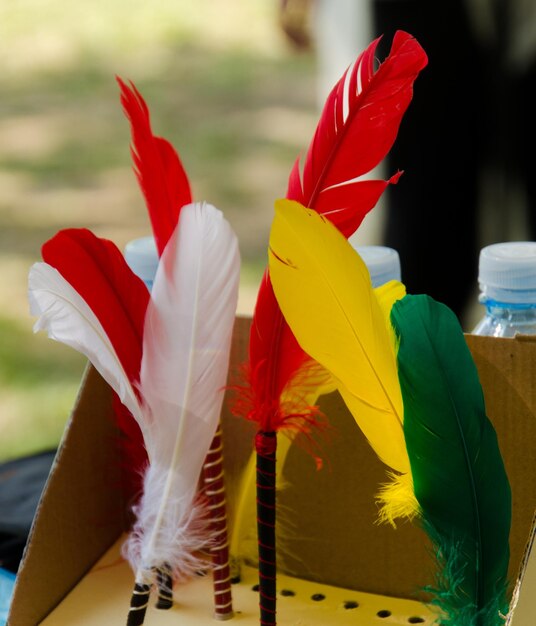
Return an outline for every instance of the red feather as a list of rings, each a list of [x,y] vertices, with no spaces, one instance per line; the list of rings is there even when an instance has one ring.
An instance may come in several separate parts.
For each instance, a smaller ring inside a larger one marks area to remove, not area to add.
[[[131,125],[132,146],[131,151],[136,176],[141,190],[144,196],[159,257],[162,253],[179,220],[180,209],[192,201],[191,189],[189,180],[178,155],[173,146],[166,139],[154,136],[151,129],[149,108],[141,95],[132,82],[127,86],[120,78],[116,77],[121,93],[121,101],[124,112]],[[124,475],[132,482],[124,486],[137,494],[141,493],[142,477],[141,471],[145,466],[147,457],[142,434],[137,424],[126,408],[117,400],[114,404],[114,410],[119,429],[124,435],[121,444],[121,452],[125,467],[131,470]]]
[[[374,40],[336,84],[328,97],[305,160],[302,183],[300,178],[298,158],[290,175],[287,197],[328,216],[333,223],[348,237],[354,232],[370,209],[375,205],[388,183],[396,183],[401,173],[396,174],[387,181],[356,181],[356,179],[369,172],[383,160],[395,141],[402,118],[412,98],[414,80],[427,63],[427,55],[414,37],[403,31],[396,31],[390,53],[383,63],[374,71],[374,54],[380,38]]]
[[[121,483],[120,487],[125,496],[133,503],[137,502],[142,494],[143,476],[148,463],[148,458],[141,430],[131,413],[120,400],[117,394],[113,391],[112,408],[115,422],[119,431],[119,437],[113,444],[116,448],[116,459],[120,468]]]
[[[414,37],[399,30],[395,35],[390,54],[375,73],[373,67],[374,55],[379,39],[373,41],[335,86],[328,97],[306,157],[302,182],[297,159],[290,174],[287,197],[325,214],[347,237],[354,232],[370,209],[374,206],[389,183],[397,182],[400,172],[385,181],[353,180],[368,172],[384,158],[394,142],[402,118],[412,97],[413,84],[419,72],[427,64],[427,56]],[[286,416],[280,405],[282,391],[309,360],[299,346],[282,315],[266,271],[258,293],[250,336],[248,374],[250,384],[236,404],[235,413],[244,415],[245,403],[249,402],[246,417],[258,422],[260,431],[270,432],[282,427],[292,418],[299,416],[304,419],[304,431],[315,420],[314,407],[298,407],[296,414]]]
[[[192,201],[190,183],[177,152],[166,139],[152,135],[149,110],[142,96],[131,82],[129,87],[118,76],[116,78],[121,90],[121,102],[126,116],[130,122],[132,139],[131,149],[135,172],[147,206],[159,256],[161,255],[177,223],[181,208]]]
[[[87,303],[101,323],[113,346],[124,370],[135,389],[139,379],[142,350],[143,324],[149,297],[149,292],[143,282],[129,268],[121,252],[113,242],[96,237],[92,232],[86,229],[65,229],[60,231],[42,246],[42,256],[44,261],[55,268]]]
[[[150,294],[145,285],[129,268],[120,251],[113,242],[99,238],[87,229],[63,229],[41,247],[43,260],[56,269],[84,299],[102,325],[114,348],[124,370],[136,393],[140,372],[144,318]],[[121,434],[118,442],[117,459],[122,469],[123,483],[121,487],[124,493],[135,499],[139,497],[142,481],[142,471],[148,461],[140,428],[126,407],[124,407],[114,391],[112,406],[116,423]]]

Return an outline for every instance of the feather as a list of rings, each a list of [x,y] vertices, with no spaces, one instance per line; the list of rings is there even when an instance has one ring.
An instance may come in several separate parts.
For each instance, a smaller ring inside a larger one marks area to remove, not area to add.
[[[67,281],[67,285],[81,297],[99,322],[112,345],[136,394],[141,362],[143,326],[149,295],[147,289],[141,280],[130,271],[121,253],[113,242],[97,237],[88,229],[62,229],[42,246],[42,256],[45,261],[56,268]],[[113,398],[113,409],[120,436],[118,443],[118,460],[129,472],[121,472],[125,478],[124,491],[136,498],[141,486],[140,477],[147,462],[147,457],[139,424],[139,411],[132,419],[122,406],[132,409],[131,402],[126,404],[122,389],[118,398]],[[96,362],[97,354],[90,355],[84,352],[114,390],[114,383],[106,377]]]
[[[395,35],[390,54],[377,71],[373,71],[373,59],[378,40],[374,41],[337,83],[327,100],[305,160],[303,183],[300,177],[298,158],[290,175],[287,196],[329,217],[346,236],[351,235],[377,201],[389,181],[352,181],[370,170],[384,158],[395,139],[401,119],[411,99],[413,82],[427,62],[426,55],[416,39],[400,30]],[[267,432],[284,427],[288,419],[280,404],[283,391],[292,394],[291,388],[295,380],[305,380],[298,372],[309,360],[298,345],[281,313],[266,270],[260,286],[252,322],[249,349],[249,403],[238,403],[236,412],[258,422],[260,430]],[[314,423],[314,413],[308,405],[294,410],[305,422]]]
[[[389,183],[398,181],[398,173],[388,181],[353,181],[380,162],[387,153],[396,136],[399,123],[411,99],[413,82],[427,62],[426,55],[415,39],[406,33],[400,31],[395,34],[391,53],[377,72],[373,72],[374,41],[337,84],[328,98],[305,161],[303,182],[300,177],[299,158],[290,173],[287,198],[300,201],[320,213],[325,212],[346,236],[353,233]],[[282,405],[282,398],[310,398],[310,385],[306,384],[307,393],[295,388],[305,380],[311,361],[298,344],[281,313],[266,270],[259,289],[250,334],[247,379],[232,411],[258,423],[258,435],[269,434],[270,444],[258,436],[256,440],[257,459],[263,462],[264,478],[257,473],[258,482],[276,474],[275,465],[276,431],[289,427],[307,432],[320,422],[318,408],[304,403]],[[260,577],[261,619],[265,624],[273,624],[275,619],[275,535],[271,527],[270,534],[263,537],[262,543],[271,546],[265,554],[259,537],[259,559],[270,567]],[[256,492],[264,497],[259,510],[275,511],[274,484],[260,486]],[[262,522],[260,512],[258,528],[272,526]],[[267,597],[271,605],[263,607],[261,602]]]
[[[277,202],[270,238],[269,259],[270,275],[280,307],[301,347],[333,375],[344,400],[359,426],[380,458],[393,472],[395,486],[391,487],[398,495],[395,509],[390,511],[389,492],[382,492],[385,500],[383,515],[388,519],[402,515],[412,516],[416,510],[411,488],[409,462],[404,442],[402,397],[398,380],[393,340],[387,329],[385,309],[393,299],[404,294],[403,286],[385,286],[379,291],[386,303],[382,309],[374,292],[366,265],[341,233],[323,216],[294,202],[283,200]],[[405,496],[400,505],[400,490]]]
[[[185,207],[177,228],[162,256],[144,322],[143,339],[134,333],[128,318],[129,308],[120,298],[124,296],[130,303],[129,285],[140,285],[146,298],[147,290],[141,281],[136,278],[112,243],[96,238],[88,231],[62,232],[51,245],[44,245],[46,256],[57,264],[67,276],[48,263],[37,263],[31,268],[29,278],[29,299],[32,313],[39,316],[34,328],[48,330],[50,336],[84,353],[111,386],[140,425],[150,462],[144,480],[144,495],[137,509],[138,520],[126,548],[133,567],[144,580],[154,575],[152,568],[167,563],[176,579],[190,574],[200,563],[194,552],[207,544],[207,522],[204,512],[194,505],[200,471],[216,430],[226,381],[231,338],[237,303],[240,261],[236,237],[220,212],[210,205],[195,204]],[[116,346],[125,347],[125,336],[135,344],[131,352],[124,350],[124,357]],[[141,354],[141,365],[133,366],[136,343]],[[65,261],[74,257],[74,269]],[[111,298],[116,280],[118,292]],[[60,243],[68,247],[61,254]]]
[[[328,216],[347,237],[355,231],[368,211],[373,207],[388,184],[397,182],[400,174],[396,174],[387,181],[370,181],[358,180],[381,162],[393,145],[403,116],[412,98],[414,80],[427,63],[427,55],[414,37],[403,31],[396,31],[389,56],[374,70],[375,52],[380,38],[375,39],[347,70],[328,96],[304,163],[303,177],[300,178],[298,157],[290,176],[287,197]]]
[[[92,232],[86,229],[62,229],[42,246],[42,258],[49,265],[57,269],[68,285],[82,298],[101,324],[114,349],[131,384],[135,385],[139,379],[144,318],[150,295],[143,283],[128,267],[121,252],[113,242],[96,237]]]
[[[176,225],[181,207],[192,202],[189,180],[178,155],[172,145],[165,139],[154,135],[151,128],[149,110],[142,96],[132,83],[128,87],[121,78],[116,77],[121,93],[120,97],[124,112],[130,123],[132,139],[131,151],[134,164],[134,170],[145,199],[151,222],[159,255],[161,255]]]
[[[45,329],[51,339],[66,344],[85,355],[117,394],[123,403],[140,423],[141,419],[141,411],[137,394],[134,387],[134,381],[127,374],[126,369],[99,318],[75,288],[61,275],[57,269],[46,263],[39,262],[32,265],[29,274],[29,289],[28,293],[31,315],[38,317],[33,327],[34,333]]]
[[[180,159],[173,146],[165,139],[154,135],[151,128],[149,109],[143,97],[132,82],[129,87],[120,77],[116,76],[120,91],[120,99],[124,113],[129,122],[131,131],[131,153],[134,171],[145,201],[158,254],[161,255],[178,222],[181,207],[192,201],[189,181]],[[114,401],[114,411],[117,422],[121,430],[126,436],[122,442],[122,452],[126,462],[131,464],[129,475],[133,482],[135,493],[140,491],[141,487],[138,483],[147,458],[142,436],[135,424],[119,403]],[[139,345],[141,350],[141,332]]]
[[[169,142],[161,138],[154,137],[150,128],[148,108],[140,94],[132,83],[130,89],[119,78],[123,108],[131,124],[134,167],[149,210],[153,234],[160,258],[178,221],[181,207],[191,202],[190,184],[178,156]],[[221,435],[219,428],[213,440],[203,468],[203,479],[206,495],[210,500],[209,506],[212,529],[211,553],[214,566],[213,570],[215,613],[219,619],[226,619],[233,615],[229,566],[229,551],[227,535]],[[159,608],[169,608],[172,603],[170,572],[160,572],[165,584],[159,586]]]
[[[145,443],[151,464],[144,480],[144,494],[137,513],[138,519],[125,551],[136,573],[138,582],[152,578],[152,568],[168,562],[176,580],[192,573],[200,565],[194,554],[208,543],[203,521],[196,518],[194,503],[199,476],[217,426],[226,382],[231,338],[237,302],[240,262],[236,237],[221,212],[207,204],[193,204],[183,208],[176,231],[166,247],[157,271],[145,323],[140,387],[143,399]]]
[[[483,395],[476,369],[455,314],[427,296],[408,296],[394,282],[379,290],[372,290],[362,261],[354,250],[325,218],[294,203],[279,201],[270,238],[270,274],[282,310],[301,345],[336,376],[342,396],[381,459],[405,478],[403,497],[388,504],[391,514],[414,513],[432,540],[438,561],[436,584],[430,586],[444,626],[499,626],[508,607],[506,600],[511,512],[510,488],[493,426],[486,416]],[[382,425],[378,433],[363,421],[368,417]],[[393,326],[387,327],[387,311]],[[411,488],[412,502],[407,499]]]
[[[495,431],[486,414],[484,398],[477,371],[456,316],[449,308],[425,295],[407,296],[394,304],[390,317],[399,343],[397,360],[404,405],[404,433],[411,466],[415,495],[419,504],[423,527],[431,538],[438,560],[438,568],[434,601],[443,613],[440,623],[453,626],[500,626],[509,607],[505,595],[508,587],[509,539],[511,520],[511,492]]]

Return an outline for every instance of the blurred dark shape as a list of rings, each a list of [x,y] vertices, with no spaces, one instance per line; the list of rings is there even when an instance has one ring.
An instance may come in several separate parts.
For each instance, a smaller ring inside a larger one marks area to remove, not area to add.
[[[51,467],[57,451],[51,450],[5,462],[0,465],[0,567],[16,574],[27,541],[36,510]]]
[[[280,0],[279,9],[279,24],[291,44],[298,50],[307,51],[312,48],[311,15],[313,0]]]
[[[386,176],[401,169],[405,172],[396,186],[390,186],[385,193],[386,206],[385,229],[382,243],[397,250],[401,258],[402,278],[410,294],[425,293],[448,305],[462,321],[477,287],[478,257],[480,248],[492,242],[510,239],[507,224],[515,208],[509,204],[511,190],[520,189],[522,207],[527,224],[525,239],[536,240],[536,177],[531,173],[536,135],[536,0],[450,0],[440,3],[423,0],[370,0],[373,20],[371,39],[382,35],[376,54],[379,60],[387,56],[396,30],[404,30],[415,36],[428,54],[429,63],[416,82],[413,99],[404,118],[396,142],[385,160]],[[483,229],[483,222],[495,222],[493,228]],[[312,11],[313,1],[301,3]],[[337,2],[329,6],[335,14]],[[301,17],[304,24],[311,18]]]
[[[399,168],[406,170],[397,187],[387,190],[386,245],[397,249],[400,255],[404,281],[410,293],[426,293],[451,307],[461,320],[477,283],[479,249],[485,242],[480,239],[479,219],[489,219],[485,211],[480,215],[483,173],[499,178],[507,186],[517,184],[523,187],[529,228],[527,239],[536,237],[535,179],[530,171],[535,137],[534,125],[536,45],[527,45],[522,55],[514,56],[517,35],[514,26],[523,3],[515,0],[448,1],[441,4],[420,0],[374,0],[374,29],[385,36],[379,47],[388,45],[396,29],[406,30],[417,38],[429,55],[429,64],[416,83],[414,96],[394,146],[386,161],[388,170]],[[527,10],[525,22],[536,36],[536,11],[534,2]],[[507,233],[496,232],[499,239],[508,238]],[[507,213],[511,208],[504,206],[499,209]]]

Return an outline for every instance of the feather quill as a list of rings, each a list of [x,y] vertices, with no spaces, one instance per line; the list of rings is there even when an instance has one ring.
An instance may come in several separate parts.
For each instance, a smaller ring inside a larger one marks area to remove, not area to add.
[[[382,519],[391,520],[400,516],[413,516],[417,510],[411,485],[409,461],[405,446],[403,430],[403,408],[392,337],[386,324],[387,312],[393,300],[405,294],[402,284],[393,282],[378,290],[385,305],[380,305],[366,265],[343,235],[323,216],[294,202],[281,200],[276,203],[275,214],[270,235],[269,264],[271,279],[282,311],[300,345],[314,359],[321,364],[333,375],[340,393],[356,421],[380,459],[390,468],[391,484],[382,490]]]
[[[435,603],[442,612],[439,624],[453,626],[500,626],[509,608],[507,600],[511,506],[510,487],[494,428],[486,414],[484,398],[477,371],[457,318],[449,308],[426,295],[412,296],[408,295],[393,305],[391,319],[398,341],[397,361],[404,405],[404,434],[410,461],[416,499],[419,503],[421,523],[433,542],[438,562],[436,581],[433,590]]]

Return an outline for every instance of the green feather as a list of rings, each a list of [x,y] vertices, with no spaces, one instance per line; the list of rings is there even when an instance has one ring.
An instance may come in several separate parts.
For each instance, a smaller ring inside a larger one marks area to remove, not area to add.
[[[433,543],[438,561],[436,581],[430,588],[442,615],[439,623],[451,626],[494,626],[505,623],[499,614],[507,611],[507,597],[511,508],[511,492],[494,428],[486,415],[483,393],[476,368],[456,316],[449,308],[424,295],[408,296],[394,303],[390,318],[398,340],[398,368],[404,406],[404,432],[414,484],[415,495],[421,509],[423,526]]]

